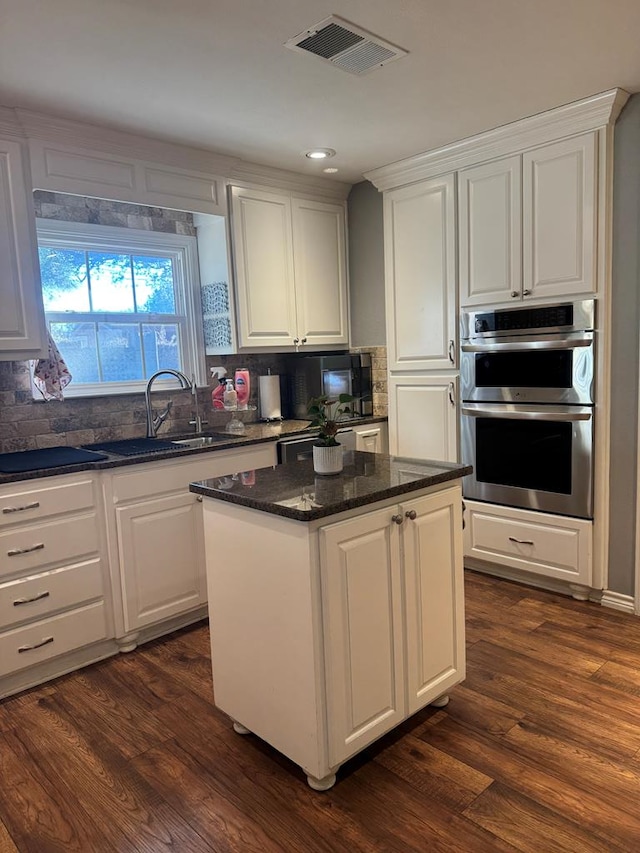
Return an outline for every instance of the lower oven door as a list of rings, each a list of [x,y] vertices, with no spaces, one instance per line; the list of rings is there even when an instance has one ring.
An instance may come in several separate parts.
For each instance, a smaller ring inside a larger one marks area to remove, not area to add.
[[[591,406],[538,406],[503,404],[464,403],[461,410],[462,455],[464,463],[473,465],[474,473],[464,479],[464,493],[466,497],[505,505],[549,512],[583,518],[592,518],[593,508],[592,481],[593,411]]]

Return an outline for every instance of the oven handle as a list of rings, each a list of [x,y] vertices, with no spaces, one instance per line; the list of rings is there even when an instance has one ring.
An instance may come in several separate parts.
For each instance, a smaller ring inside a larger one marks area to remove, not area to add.
[[[483,344],[464,344],[460,347],[463,352],[479,353],[490,352],[503,352],[533,350],[564,350],[582,347],[589,347],[593,345],[593,338],[588,337],[586,338],[577,338],[557,340],[522,340],[510,342],[495,342]]]
[[[550,407],[546,409],[531,409],[525,406],[515,407],[494,407],[483,405],[478,407],[462,406],[461,414],[473,417],[511,419],[520,420],[569,421],[586,421],[592,419],[592,409],[584,407],[573,407],[560,410]]]

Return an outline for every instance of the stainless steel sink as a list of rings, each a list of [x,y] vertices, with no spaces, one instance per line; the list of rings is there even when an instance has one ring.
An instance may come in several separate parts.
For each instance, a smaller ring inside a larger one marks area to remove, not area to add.
[[[197,436],[185,439],[172,441],[173,444],[186,448],[194,449],[209,446],[227,441],[233,436],[220,433],[215,435]]]

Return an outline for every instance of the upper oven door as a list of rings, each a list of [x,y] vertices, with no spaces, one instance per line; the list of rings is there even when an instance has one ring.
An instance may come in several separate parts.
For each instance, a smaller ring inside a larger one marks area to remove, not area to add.
[[[580,332],[556,335],[524,336],[487,341],[464,341],[461,348],[461,391],[463,400],[483,402],[577,404],[590,406],[594,401],[593,396],[594,332]]]

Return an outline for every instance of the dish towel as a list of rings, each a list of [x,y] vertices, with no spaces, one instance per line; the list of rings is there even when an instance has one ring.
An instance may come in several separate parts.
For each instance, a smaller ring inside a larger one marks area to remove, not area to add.
[[[35,386],[40,392],[45,400],[63,400],[63,389],[72,381],[72,376],[54,341],[48,332],[48,357],[37,361],[35,365],[33,381]]]

